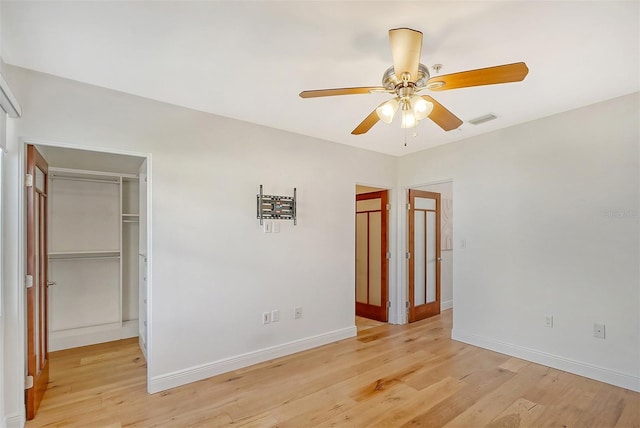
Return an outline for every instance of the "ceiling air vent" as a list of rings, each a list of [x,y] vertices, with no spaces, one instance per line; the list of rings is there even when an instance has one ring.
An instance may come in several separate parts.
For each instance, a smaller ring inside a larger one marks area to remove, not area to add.
[[[475,118],[468,121],[468,123],[470,123],[474,125],[478,125],[498,118],[493,114],[486,114],[486,115]]]

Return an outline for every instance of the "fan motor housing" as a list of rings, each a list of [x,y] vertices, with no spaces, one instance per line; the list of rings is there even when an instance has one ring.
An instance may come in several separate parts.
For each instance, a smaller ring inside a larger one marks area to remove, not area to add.
[[[395,74],[394,66],[390,66],[385,72],[382,78],[382,86],[386,89],[391,90],[395,90],[398,86],[403,84],[402,79]],[[425,65],[419,63],[418,72],[418,78],[412,81],[417,88],[424,87],[430,76],[428,69]]]

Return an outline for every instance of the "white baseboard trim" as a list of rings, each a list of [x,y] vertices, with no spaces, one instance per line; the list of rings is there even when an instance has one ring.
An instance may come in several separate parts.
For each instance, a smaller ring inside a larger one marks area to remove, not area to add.
[[[122,325],[118,323],[59,331],[51,331],[49,335],[49,352],[113,341],[138,336],[138,320],[123,321]]]
[[[467,333],[454,329],[452,332],[452,339],[497,352],[568,372],[613,385],[635,391],[640,393],[640,377],[633,376],[590,364],[520,346],[511,344],[483,336]]]
[[[26,418],[24,414],[16,414],[18,415],[14,415],[6,417],[4,421],[4,425],[8,428],[22,428],[25,426],[26,422]]]
[[[356,336],[357,332],[356,326],[349,327],[298,340],[219,360],[166,374],[152,377],[148,383],[148,393],[155,393],[190,383],[273,359]]]
[[[142,335],[140,335],[139,338],[139,345],[141,352],[142,352],[146,362],[147,361],[148,361],[147,357],[147,353],[146,344],[143,339]]]
[[[453,300],[451,299],[452,300],[442,301],[441,302],[441,311],[447,310],[453,308]]]

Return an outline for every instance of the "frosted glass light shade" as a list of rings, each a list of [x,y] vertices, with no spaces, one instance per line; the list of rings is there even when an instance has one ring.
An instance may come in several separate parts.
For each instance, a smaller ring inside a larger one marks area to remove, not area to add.
[[[411,109],[404,110],[403,108],[402,113],[402,117],[401,128],[411,128],[416,126],[417,122],[416,117]]]
[[[376,109],[376,113],[381,120],[386,123],[391,123],[395,114],[399,107],[399,103],[396,97],[386,102]]]
[[[414,115],[417,121],[421,120],[429,116],[433,109],[433,103],[427,101],[423,98],[417,95],[411,96],[411,104]]]

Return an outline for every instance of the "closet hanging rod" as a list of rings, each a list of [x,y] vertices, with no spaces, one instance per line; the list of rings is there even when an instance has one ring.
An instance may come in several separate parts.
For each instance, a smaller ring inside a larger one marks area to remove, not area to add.
[[[120,256],[102,256],[80,257],[62,257],[58,256],[56,257],[51,257],[50,256],[49,261],[61,260],[67,261],[76,260],[95,260],[116,259],[120,259]]]
[[[73,177],[61,176],[52,175],[51,174],[50,179],[74,181],[87,182],[110,183],[108,184],[120,184],[120,181],[103,179],[93,179],[83,178]]]

